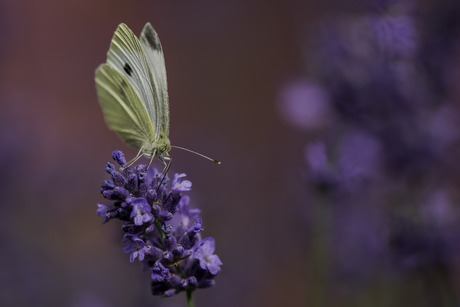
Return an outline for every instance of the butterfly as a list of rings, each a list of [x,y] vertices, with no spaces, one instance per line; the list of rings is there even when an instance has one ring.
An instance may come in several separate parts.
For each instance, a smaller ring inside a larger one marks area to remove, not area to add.
[[[109,128],[117,133],[126,144],[139,150],[138,154],[127,164],[129,166],[136,162],[140,157],[145,156],[150,158],[149,167],[154,158],[158,158],[165,166],[163,173],[168,170],[171,160],[169,153],[172,147],[192,152],[219,164],[220,162],[201,154],[185,148],[171,145],[169,138],[170,119],[169,114],[169,102],[165,62],[163,51],[158,35],[149,22],[145,25],[138,39],[128,27],[122,23],[116,28],[107,56],[107,61],[97,68],[95,76],[96,85],[99,102],[103,111],[105,120]]]

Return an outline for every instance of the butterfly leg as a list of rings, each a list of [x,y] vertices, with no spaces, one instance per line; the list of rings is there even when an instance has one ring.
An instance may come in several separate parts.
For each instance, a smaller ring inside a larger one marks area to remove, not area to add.
[[[162,172],[163,174],[162,178],[157,189],[157,193],[158,193],[158,189],[159,187],[163,182],[169,170],[171,163],[172,159],[169,157],[162,157],[160,156],[159,158],[160,160],[165,166]],[[164,161],[167,160],[168,162]]]
[[[149,169],[155,157],[156,151],[157,150],[155,150],[152,155],[148,165],[147,168],[148,169]]]
[[[164,164],[164,167],[162,172],[166,175],[169,170],[171,163],[172,159],[170,157],[166,156],[162,157],[159,157],[160,161]],[[167,161],[169,162],[166,162]]]
[[[142,151],[143,147],[141,147],[141,148],[135,157],[127,163],[125,167],[122,168],[122,170],[124,170],[132,165],[138,160],[139,160],[140,157],[142,157]]]

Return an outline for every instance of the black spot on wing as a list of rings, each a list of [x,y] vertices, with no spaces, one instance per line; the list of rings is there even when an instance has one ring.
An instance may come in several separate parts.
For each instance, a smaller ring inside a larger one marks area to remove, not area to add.
[[[123,68],[126,73],[130,76],[132,76],[132,73],[133,71],[131,67],[128,63],[126,63]]]
[[[153,49],[158,51],[162,51],[162,49],[159,38],[156,32],[150,27],[146,27],[144,30],[144,37],[149,46]]]
[[[128,86],[128,85],[125,80],[122,80],[121,82],[121,86],[119,88],[119,93],[121,97],[125,100],[127,100],[126,90],[125,90]]]

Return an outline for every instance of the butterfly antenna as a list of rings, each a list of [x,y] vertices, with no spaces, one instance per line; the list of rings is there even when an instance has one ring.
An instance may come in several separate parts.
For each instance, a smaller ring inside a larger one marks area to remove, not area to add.
[[[189,149],[177,146],[171,145],[171,147],[179,149],[195,154],[213,162],[220,165],[221,163],[220,161],[216,160],[205,155],[194,151]]]

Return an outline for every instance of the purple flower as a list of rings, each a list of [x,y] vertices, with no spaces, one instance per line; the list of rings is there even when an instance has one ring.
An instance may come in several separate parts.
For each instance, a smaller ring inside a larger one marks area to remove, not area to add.
[[[170,274],[170,273],[169,269],[165,268],[161,263],[158,263],[153,266],[152,271],[151,277],[154,282],[160,282],[165,280]]]
[[[130,253],[130,262],[135,262],[133,261],[138,257],[139,261],[143,261],[145,257],[146,251],[148,252],[149,248],[145,242],[140,238],[136,235],[133,235],[129,233],[125,235],[125,239],[124,242],[125,246],[123,250],[127,253]]]
[[[153,221],[153,216],[151,213],[152,208],[151,207],[144,198],[137,198],[129,202],[132,207],[131,218],[133,218],[134,224],[139,226],[145,223],[147,223]]]
[[[113,207],[112,205],[108,205],[102,204],[99,203],[98,205],[97,214],[99,217],[103,217],[107,218],[107,213],[108,215],[109,210],[113,209]]]
[[[312,129],[321,128],[329,124],[332,119],[332,111],[327,92],[321,87],[307,80],[298,79],[285,85],[280,92],[278,104],[281,115],[285,121],[293,125],[302,129]]]
[[[175,174],[174,177],[171,190],[172,189],[174,191],[181,192],[190,191],[191,189],[192,184],[190,181],[186,180],[181,180],[186,176],[183,172],[182,174]]]
[[[220,271],[220,267],[222,263],[218,256],[214,254],[215,248],[215,240],[210,237],[202,240],[199,246],[195,251],[193,257],[199,260],[201,268],[209,271],[213,275],[217,275]]]
[[[213,285],[215,277],[220,270],[221,263],[217,255],[213,255],[215,247],[214,239],[208,238],[202,240],[200,234],[204,229],[200,215],[200,210],[189,208],[190,197],[182,196],[182,192],[190,191],[192,183],[188,180],[184,180],[185,174],[175,174],[171,184],[168,177],[165,177],[154,168],[146,169],[144,165],[139,165],[134,168],[126,167],[126,161],[122,152],[114,151],[113,158],[124,170],[117,170],[115,166],[108,163],[105,169],[111,176],[113,180],[106,180],[100,188],[102,195],[107,199],[113,201],[113,205],[98,204],[97,216],[105,218],[104,222],[114,219],[122,220],[122,229],[125,233],[124,238],[124,251],[130,254],[130,262],[137,260],[144,264],[151,272],[152,283],[151,287],[153,295],[171,296],[184,291],[192,291],[198,288],[205,288]],[[208,266],[203,268],[202,261],[208,261]],[[195,253],[200,258],[191,257]]]
[[[350,131],[342,136],[339,144],[335,145],[335,155],[327,153],[327,144],[320,142],[309,144],[306,149],[305,157],[309,170],[307,178],[320,190],[324,190],[330,192],[345,192],[349,193],[357,190],[370,183],[374,182],[379,178],[379,174],[381,159],[381,147],[379,141],[373,136],[361,131]]]
[[[117,163],[123,167],[127,166],[126,165],[126,160],[124,155],[123,152],[119,151],[114,151],[113,154],[113,158]]]

